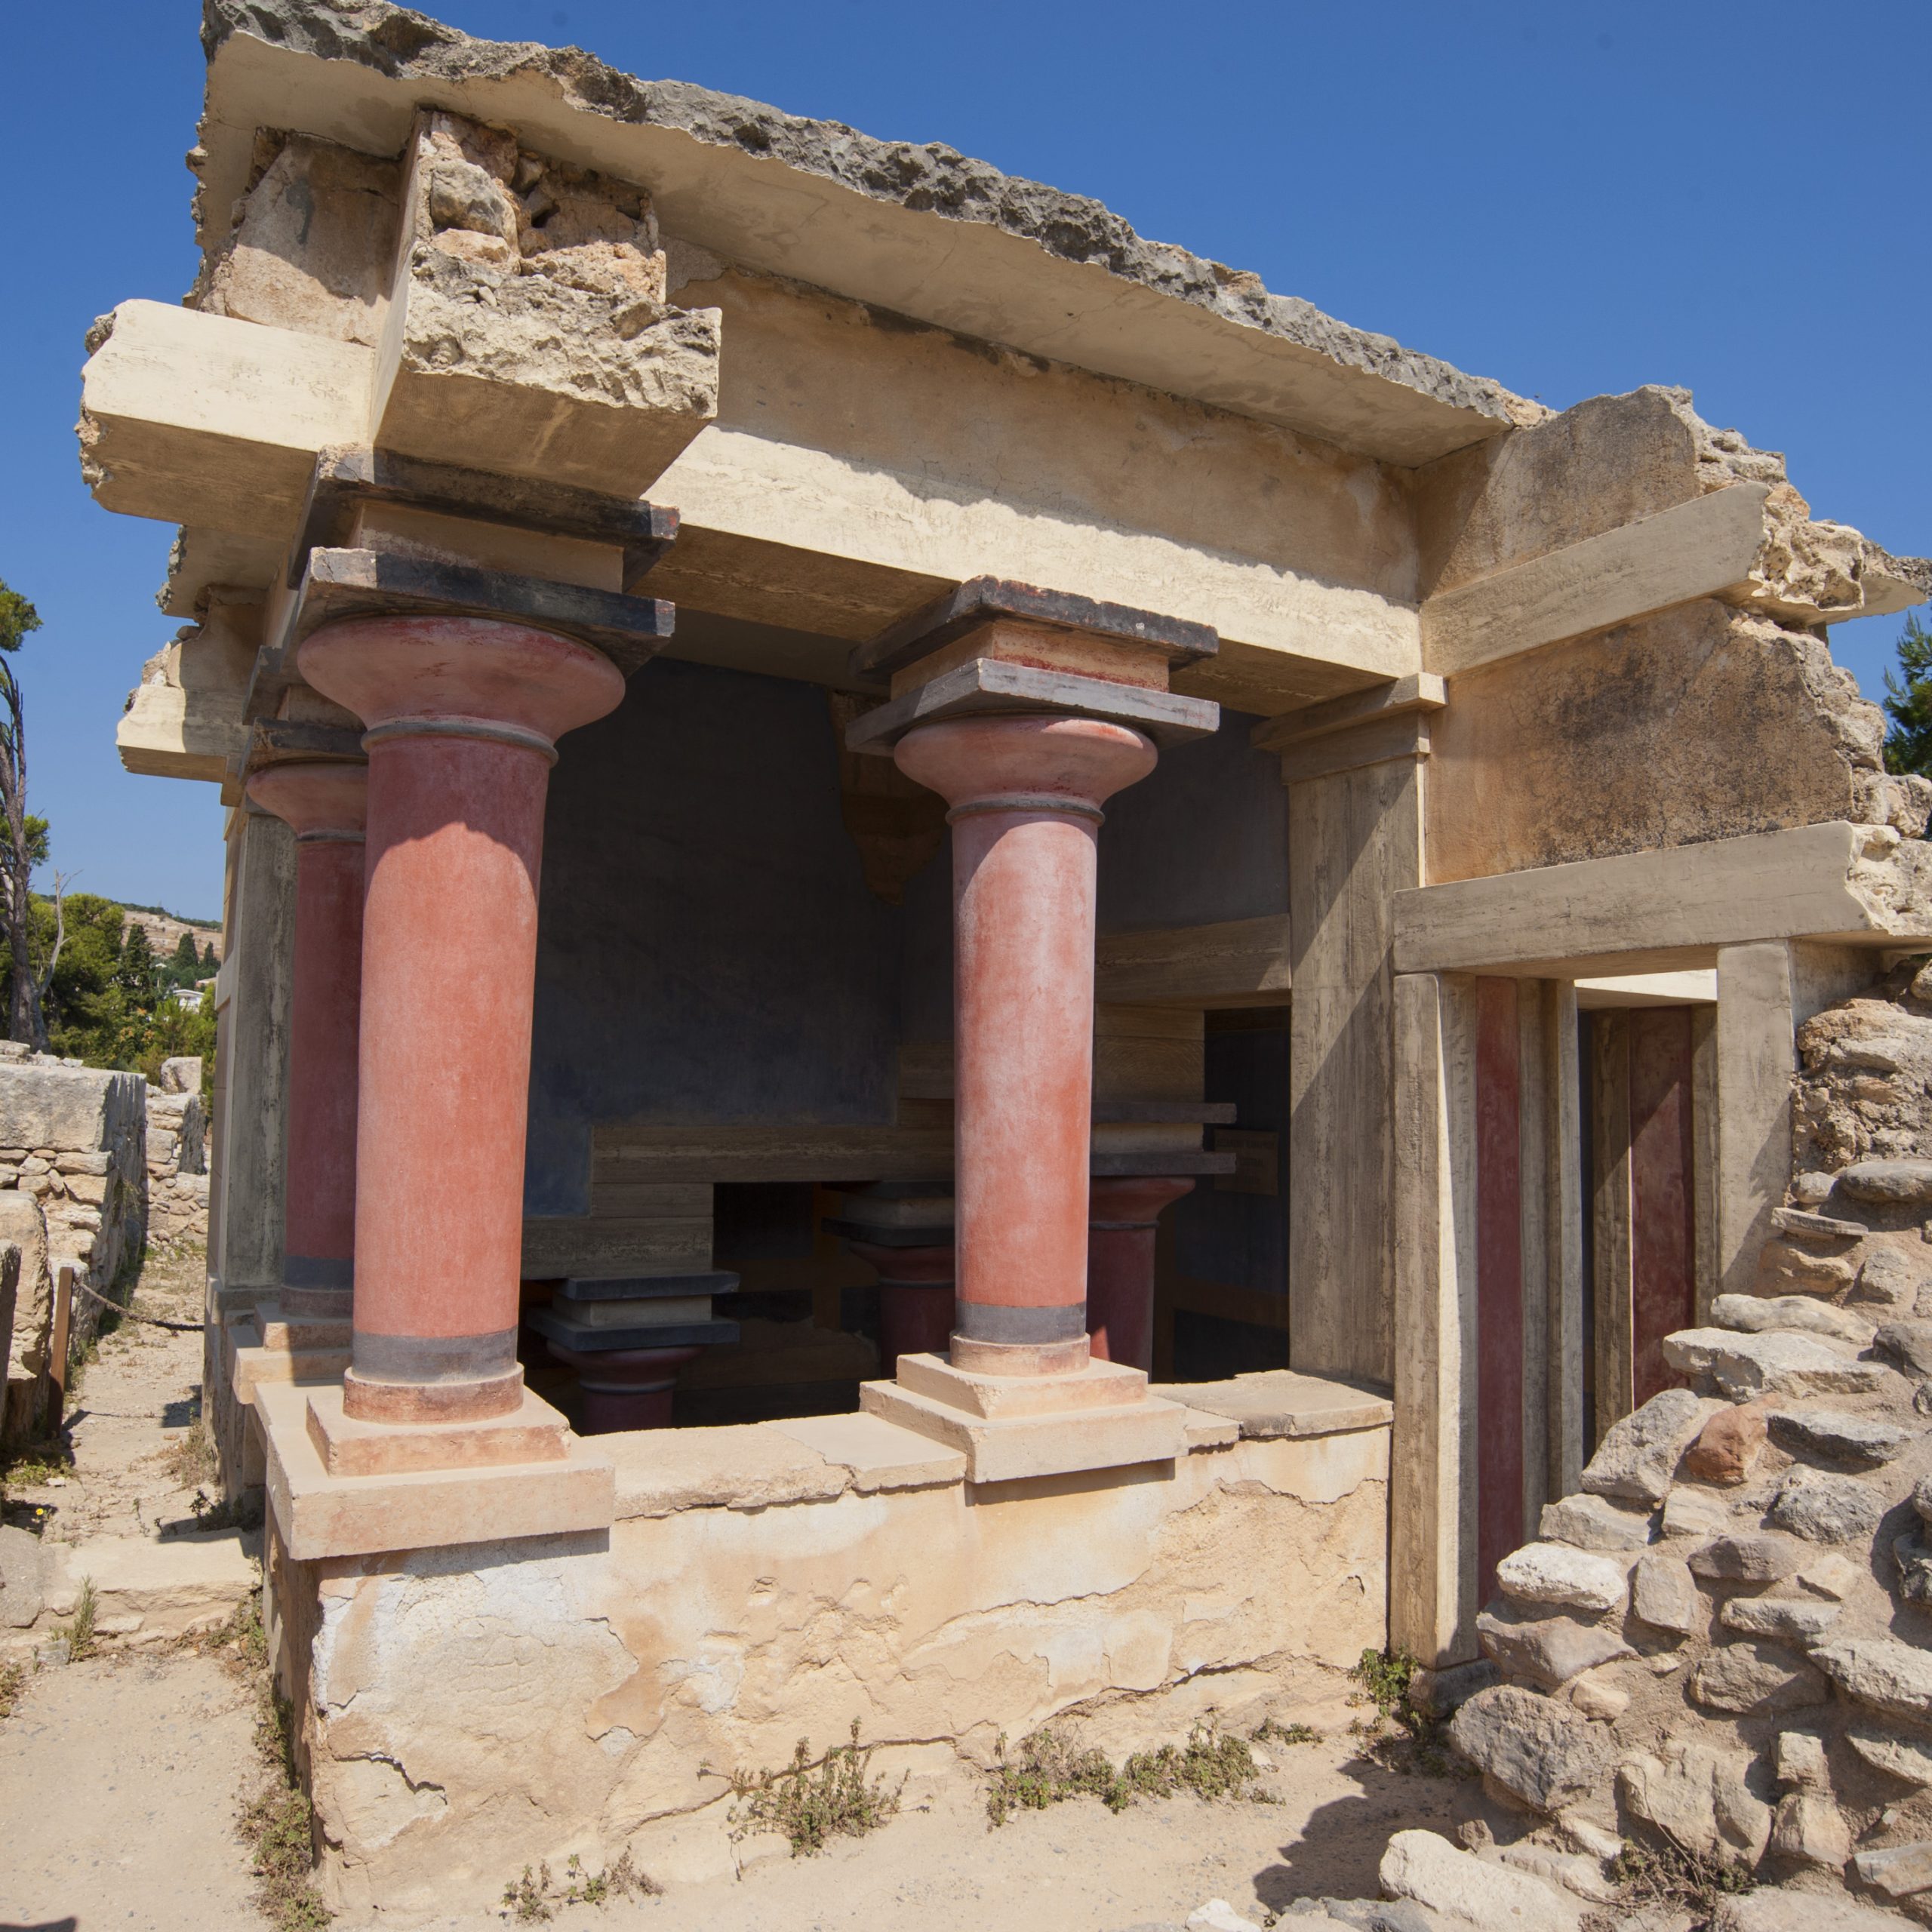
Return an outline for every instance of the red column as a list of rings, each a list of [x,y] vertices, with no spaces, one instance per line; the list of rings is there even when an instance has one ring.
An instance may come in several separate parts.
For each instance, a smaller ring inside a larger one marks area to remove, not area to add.
[[[953,1245],[905,1246],[852,1238],[848,1243],[853,1254],[877,1269],[879,1277],[881,1374],[893,1377],[901,1354],[946,1354],[954,1323],[956,1268]]]
[[[584,645],[513,623],[481,617],[393,616],[343,620],[320,629],[301,646],[298,661],[307,681],[365,720],[370,758],[361,1036],[352,1360],[344,1383],[344,1411],[362,1420],[411,1422],[485,1417],[513,1411],[521,1401],[522,1372],[516,1361],[525,1148],[543,808],[555,738],[615,709],[624,679],[609,660]]]
[[[284,1275],[279,1305],[285,1316],[348,1323],[353,1276],[358,1037],[363,913],[367,768],[358,761],[296,761],[261,770],[248,780],[249,798],[291,826],[297,836],[297,885],[291,993]]]
[[[895,748],[899,768],[946,798],[953,829],[955,989],[957,1299],[951,1364],[968,1372],[1024,1375],[1078,1370],[1088,1358],[1085,1310],[1095,925],[1096,841],[1103,800],[1152,771],[1156,754],[1149,739],[1124,726],[1078,717],[1022,715],[961,718],[914,729]]]
[[[1186,1177],[1098,1177],[1091,1183],[1088,1286],[1088,1318],[1094,1355],[1151,1371],[1158,1222],[1162,1211],[1192,1189],[1195,1183]]]

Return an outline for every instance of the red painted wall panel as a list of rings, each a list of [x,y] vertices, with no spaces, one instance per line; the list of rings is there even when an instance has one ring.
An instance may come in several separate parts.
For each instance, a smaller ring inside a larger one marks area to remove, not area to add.
[[[1683,1380],[1665,1364],[1661,1346],[1664,1336],[1695,1323],[1692,1011],[1688,1008],[1658,1008],[1633,1011],[1629,1015],[1632,1226],[1632,1335],[1633,1395],[1637,1405]]]
[[[1521,1091],[1517,983],[1512,980],[1484,978],[1476,982],[1477,1329],[1478,1454],[1477,1561],[1479,1599],[1485,1601],[1494,1593],[1495,1565],[1523,1541],[1524,1336],[1521,1225]]]

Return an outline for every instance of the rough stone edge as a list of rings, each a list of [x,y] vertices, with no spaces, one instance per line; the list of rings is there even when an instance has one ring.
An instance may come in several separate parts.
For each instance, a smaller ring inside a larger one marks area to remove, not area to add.
[[[1146,240],[1099,202],[1001,172],[943,144],[878,141],[842,124],[794,116],[761,103],[678,82],[645,82],[620,72],[580,48],[480,40],[386,0],[204,0],[202,45],[210,63],[229,38],[242,34],[318,59],[352,61],[391,78],[466,82],[533,74],[548,82],[571,108],[620,122],[671,128],[708,145],[735,148],[884,203],[997,228],[1069,262],[1102,266],[1110,274],[1438,401],[1508,426],[1527,426],[1552,413],[1501,385],[1328,316],[1303,299],[1270,294],[1256,275],[1203,259],[1176,245]]]

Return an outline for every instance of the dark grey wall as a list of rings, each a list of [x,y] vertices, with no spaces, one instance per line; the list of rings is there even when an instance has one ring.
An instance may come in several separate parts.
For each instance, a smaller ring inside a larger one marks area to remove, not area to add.
[[[1103,933],[1209,923],[1285,912],[1287,909],[1287,801],[1278,758],[1255,752],[1248,740],[1257,718],[1224,709],[1220,728],[1214,735],[1164,751],[1153,774],[1109,801],[1100,840],[1098,925]]]
[[[525,1211],[560,1215],[584,1212],[592,1121],[885,1123],[894,1117],[901,916],[870,894],[840,816],[836,753],[824,691],[810,685],[658,660],[636,673],[617,712],[563,740],[549,791],[542,886]]]

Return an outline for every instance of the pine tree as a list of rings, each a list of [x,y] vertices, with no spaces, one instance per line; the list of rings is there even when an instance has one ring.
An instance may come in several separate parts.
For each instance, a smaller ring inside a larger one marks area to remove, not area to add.
[[[115,982],[137,1004],[145,1007],[154,1001],[156,989],[156,968],[150,942],[144,927],[131,922],[126,931]]]
[[[198,968],[198,959],[192,933],[184,931],[180,936],[171,959],[174,977],[181,984],[192,984]]]
[[[1909,614],[1897,646],[1899,672],[1886,670],[1884,708],[1890,721],[1884,748],[1886,768],[1894,774],[1915,773],[1932,778],[1932,630],[1914,613]]]

